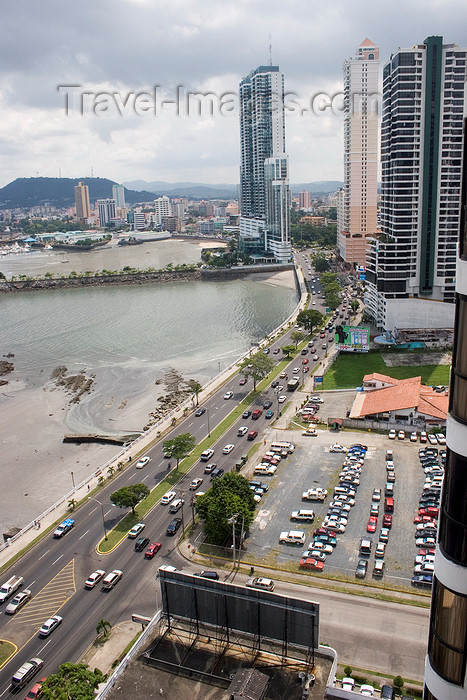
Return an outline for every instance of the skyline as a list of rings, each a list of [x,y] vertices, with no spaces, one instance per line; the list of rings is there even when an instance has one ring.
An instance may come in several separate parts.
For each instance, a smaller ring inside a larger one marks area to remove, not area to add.
[[[289,3],[228,0],[222,7],[210,0],[198,5],[189,0],[163,1],[155,6],[147,0],[102,0],[97,7],[88,0],[75,7],[49,0],[37,5],[6,0],[0,38],[0,104],[2,111],[0,146],[3,156],[0,172],[0,187],[19,177],[43,176],[81,178],[92,174],[119,182],[137,180],[191,181],[212,183],[239,182],[239,135],[238,84],[253,66],[269,64],[269,58],[285,75],[285,93],[290,93],[286,121],[291,183],[343,179],[343,115],[339,104],[342,91],[342,64],[366,37],[379,46],[382,66],[399,47],[408,48],[432,35],[442,35],[445,42],[466,46],[467,6],[459,0],[412,2],[409,8],[399,0],[387,7],[381,0],[348,4],[335,0],[317,12],[304,0]],[[174,115],[178,94],[186,106],[186,93],[213,93],[214,116]],[[74,85],[75,98],[86,92],[83,115],[74,107],[67,116],[65,108],[67,85]],[[157,116],[151,110],[151,99],[161,107]],[[337,107],[333,111],[327,106],[330,100]]]

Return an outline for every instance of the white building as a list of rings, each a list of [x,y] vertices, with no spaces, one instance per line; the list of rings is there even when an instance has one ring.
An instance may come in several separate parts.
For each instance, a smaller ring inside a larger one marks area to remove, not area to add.
[[[396,328],[448,328],[453,326],[457,232],[460,206],[462,123],[464,100],[464,85],[467,78],[466,61],[467,52],[453,44],[443,45],[442,37],[428,37],[424,43],[408,49],[399,49],[384,66],[381,147],[382,167],[381,234],[373,241],[367,260],[367,307],[377,326],[385,330]]]
[[[111,221],[116,219],[116,204],[115,199],[107,198],[109,199],[101,199],[97,200],[98,213],[99,217],[99,224],[102,228],[108,226]]]
[[[172,207],[171,202],[169,197],[165,195],[161,196],[163,197],[157,198],[154,202],[154,223],[158,226],[162,225],[163,217],[172,215]]]
[[[348,58],[343,64],[344,82],[344,175],[343,204],[338,213],[338,246],[341,257],[347,262],[365,266],[368,237],[374,236],[377,230],[378,133],[379,69],[379,49],[367,37],[358,48],[355,57]]]

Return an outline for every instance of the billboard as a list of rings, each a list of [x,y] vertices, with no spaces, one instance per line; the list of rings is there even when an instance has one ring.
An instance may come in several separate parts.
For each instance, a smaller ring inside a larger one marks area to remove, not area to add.
[[[344,325],[336,325],[335,336],[335,344],[336,349],[346,352],[368,352],[369,346],[370,331],[369,327],[357,327]]]

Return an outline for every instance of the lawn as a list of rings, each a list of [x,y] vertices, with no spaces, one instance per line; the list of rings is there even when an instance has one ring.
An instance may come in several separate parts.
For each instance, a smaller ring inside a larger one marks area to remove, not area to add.
[[[380,353],[363,353],[359,354],[341,353],[325,375],[323,388],[327,390],[353,388],[360,386],[364,375],[375,372],[383,374],[399,379],[404,379],[420,375],[424,385],[449,385],[449,365],[426,365],[391,367],[387,367]]]

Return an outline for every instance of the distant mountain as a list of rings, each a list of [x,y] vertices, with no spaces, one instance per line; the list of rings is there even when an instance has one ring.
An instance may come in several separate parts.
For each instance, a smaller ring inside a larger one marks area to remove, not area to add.
[[[55,178],[36,177],[32,178],[19,178],[0,189],[0,209],[19,208],[27,208],[44,205],[46,203],[59,208],[66,208],[75,204],[74,187],[80,181],[89,186],[90,202],[94,203],[97,199],[112,197],[112,187],[116,182],[103,178]],[[151,202],[155,199],[154,193],[147,191],[136,191],[129,189],[125,189],[125,198],[127,203]]]
[[[187,197],[195,199],[229,199],[237,197],[237,186],[235,185],[222,183],[217,185],[188,182],[182,182],[170,183],[162,181],[154,181],[148,182],[140,180],[122,183],[126,186],[134,190],[147,190],[156,194],[165,194],[171,197]]]
[[[343,187],[344,183],[341,181],[313,181],[315,182],[300,184],[294,184],[290,186],[294,195],[296,195],[301,191],[308,191],[314,195],[326,195],[335,192]]]

